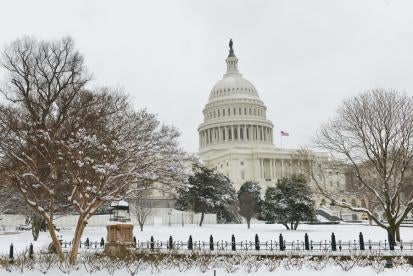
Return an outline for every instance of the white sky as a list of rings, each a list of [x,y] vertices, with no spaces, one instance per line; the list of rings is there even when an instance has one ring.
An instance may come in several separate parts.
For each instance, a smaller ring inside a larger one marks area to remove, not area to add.
[[[275,143],[279,145],[279,130],[289,131],[290,137],[283,139],[284,147],[295,147],[306,143],[322,123],[332,116],[343,99],[371,88],[394,88],[413,95],[413,1],[377,0],[366,1],[304,0],[208,1],[189,0],[185,1],[105,1],[101,0],[41,1],[0,1],[0,46],[24,35],[32,35],[41,39],[59,38],[69,35],[75,39],[78,49],[84,54],[89,71],[95,76],[92,85],[122,86],[131,95],[137,108],[146,107],[150,112],[157,113],[161,121],[177,126],[182,132],[182,145],[187,151],[196,152],[198,147],[197,127],[202,121],[202,110],[207,101],[211,87],[221,78],[226,68],[225,59],[228,53],[228,40],[232,37],[241,73],[255,85],[268,110],[267,116],[275,125]]]

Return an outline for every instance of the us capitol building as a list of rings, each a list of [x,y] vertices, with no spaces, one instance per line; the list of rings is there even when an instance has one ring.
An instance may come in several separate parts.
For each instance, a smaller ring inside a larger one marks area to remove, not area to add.
[[[199,156],[201,160],[207,167],[216,169],[228,177],[234,184],[236,190],[247,181],[254,181],[259,183],[263,194],[268,186],[274,186],[279,179],[303,172],[304,161],[299,160],[296,149],[286,149],[278,147],[274,144],[273,122],[266,117],[267,107],[261,99],[255,86],[240,73],[238,66],[238,59],[235,54],[232,40],[230,40],[229,54],[226,60],[226,71],[222,79],[217,82],[210,91],[208,102],[203,110],[204,121],[198,126],[199,140]],[[325,173],[324,185],[330,190],[340,193],[345,194],[346,184],[345,174],[332,168]],[[317,207],[347,219],[359,219],[357,215],[345,210],[340,210],[330,206],[322,196],[316,194],[314,199]],[[328,159],[327,154],[313,152],[319,158]],[[343,200],[352,200],[353,205],[355,199],[343,198]]]
[[[227,69],[222,79],[215,84],[210,93],[208,102],[203,110],[204,122],[198,127],[200,148],[199,156],[206,166],[216,169],[231,179],[237,190],[245,182],[249,180],[259,182],[263,191],[270,185],[275,185],[278,179],[302,172],[302,162],[296,158],[296,150],[279,148],[274,145],[273,122],[266,117],[267,108],[259,96],[256,87],[240,73],[238,67],[238,59],[235,55],[231,39],[229,54],[226,60]],[[344,189],[344,175],[340,174],[332,180],[337,189]]]

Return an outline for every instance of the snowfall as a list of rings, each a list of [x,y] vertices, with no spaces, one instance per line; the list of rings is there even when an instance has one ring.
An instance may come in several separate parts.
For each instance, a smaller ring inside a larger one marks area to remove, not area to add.
[[[282,225],[272,224],[252,224],[249,230],[245,224],[229,224],[225,225],[205,225],[201,227],[194,225],[173,225],[145,226],[142,232],[135,225],[134,234],[138,241],[148,241],[152,235],[156,241],[167,241],[170,235],[176,241],[187,241],[191,234],[194,241],[209,241],[209,236],[213,235],[215,241],[221,240],[230,241],[233,233],[238,241],[244,240],[253,241],[257,233],[262,241],[278,240],[280,232],[286,241],[303,240],[306,232],[312,241],[330,241],[331,233],[335,233],[337,241],[353,241],[358,239],[358,234],[362,232],[365,240],[384,241],[387,237],[386,231],[376,226],[369,226],[365,224],[315,225],[301,224],[297,231],[287,231]],[[305,276],[341,275],[378,275],[376,271],[369,267],[356,267],[346,273],[340,267],[331,265],[319,271],[304,266],[300,269],[287,269],[282,266],[270,273],[266,268],[261,268],[256,272],[248,272],[240,269],[234,273],[228,273],[223,269],[219,268],[215,269],[216,275],[273,275],[280,272],[283,276],[307,274]],[[27,250],[29,244],[33,243],[35,251],[39,252],[51,242],[48,233],[41,233],[38,240],[34,242],[30,231],[19,232],[13,229],[4,229],[0,233],[0,254],[7,256],[10,244],[13,243],[15,255]],[[90,242],[100,241],[102,237],[106,240],[106,227],[86,227],[82,241],[89,237]],[[154,272],[153,275],[165,276],[170,275],[214,275],[214,269],[203,273],[196,270],[191,270],[184,272],[173,270]],[[412,275],[413,267],[393,268],[381,271],[379,275]],[[10,272],[0,269],[0,275],[43,275],[42,271],[30,271],[18,272],[14,271]],[[401,236],[404,241],[413,241],[413,227],[401,227]],[[73,229],[59,229],[63,241],[70,241],[73,237]],[[82,269],[73,272],[72,274],[81,276],[90,274]],[[47,275],[65,275],[63,272],[56,270],[48,271]],[[112,275],[128,275],[127,271],[119,270]],[[106,270],[91,274],[97,276],[109,274]],[[152,271],[140,271],[138,275],[150,275]]]

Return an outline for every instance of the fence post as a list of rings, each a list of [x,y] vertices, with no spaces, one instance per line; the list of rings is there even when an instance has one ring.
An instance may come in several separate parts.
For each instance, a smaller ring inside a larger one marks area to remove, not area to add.
[[[103,247],[105,243],[104,240],[104,239],[102,236],[100,243],[100,247]]]
[[[193,242],[191,234],[189,237],[188,244],[188,248],[189,250],[193,250]]]
[[[154,248],[154,240],[153,236],[151,236],[150,241],[150,248],[153,252]]]
[[[256,234],[255,237],[255,250],[260,250],[260,247],[258,234]]]
[[[282,234],[280,234],[279,237],[279,245],[280,251],[284,251],[285,250],[283,238]]]
[[[136,236],[133,236],[133,240],[135,248],[136,248],[137,245]]]
[[[9,257],[10,259],[14,259],[14,247],[12,242],[10,246]]]
[[[88,237],[85,242],[86,247],[89,247],[90,243],[90,241]]]
[[[171,235],[169,238],[169,246],[168,246],[171,251],[173,248],[173,240]]]
[[[332,251],[337,251],[336,242],[335,234],[333,233],[332,232],[331,239],[331,245]]]
[[[213,251],[214,250],[214,246],[213,237],[214,236],[210,235],[210,250]]]
[[[362,232],[360,232],[359,237],[359,242],[360,250],[363,250],[364,252],[365,248],[364,240]]]
[[[305,239],[305,250],[308,250],[306,251],[310,250],[309,242],[309,238],[307,233],[306,232],[304,237]]]
[[[32,259],[33,257],[34,250],[33,249],[33,245],[34,244],[30,243],[29,250],[29,258]]]
[[[231,241],[231,247],[232,251],[236,251],[236,243],[234,234],[232,234]]]

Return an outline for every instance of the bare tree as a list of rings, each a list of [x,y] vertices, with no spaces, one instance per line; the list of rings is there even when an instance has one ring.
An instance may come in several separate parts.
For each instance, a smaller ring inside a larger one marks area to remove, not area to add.
[[[385,219],[381,220],[369,206],[361,207],[354,206],[349,203],[338,200],[337,195],[325,188],[322,181],[322,171],[326,164],[304,150],[300,152],[309,162],[308,172],[323,195],[332,200],[334,204],[351,210],[355,212],[366,213],[379,226],[387,230],[390,239],[400,241],[399,226],[413,208],[413,193],[402,195],[403,187],[411,184],[406,176],[406,170],[412,166],[413,150],[413,99],[394,90],[387,90],[377,89],[362,94],[345,101],[339,109],[336,117],[322,127],[316,138],[316,143],[320,148],[328,150],[340,163],[350,167],[355,173],[359,190],[366,194],[369,198],[377,201]]]
[[[62,127],[68,116],[76,111],[72,104],[74,99],[80,92],[90,78],[85,72],[82,56],[75,50],[73,41],[69,38],[51,42],[39,41],[26,37],[15,41],[6,47],[2,55],[1,63],[7,74],[6,82],[1,90],[8,103],[0,107],[0,144],[1,168],[6,172],[8,181],[18,190],[27,205],[46,220],[50,234],[60,260],[64,258],[53,224],[54,213],[63,210],[65,201],[60,198],[65,188],[63,175],[64,167],[64,158],[59,150],[61,143],[61,135]]]
[[[152,201],[149,199],[145,198],[142,193],[142,195],[136,198],[135,199],[132,204],[132,212],[138,222],[141,231],[143,231],[144,224],[145,224],[147,220],[152,214],[153,209],[152,208]]]

